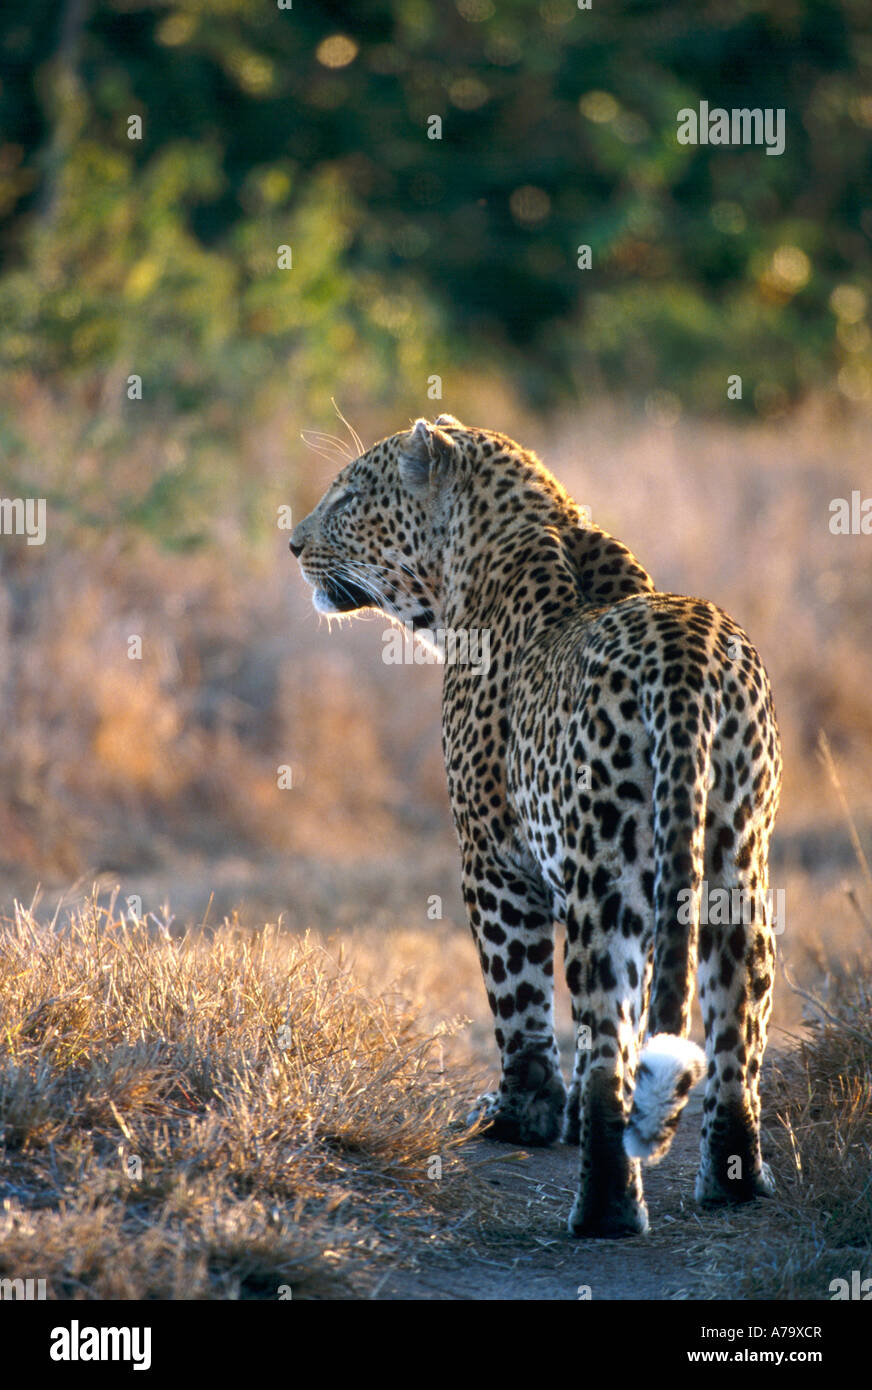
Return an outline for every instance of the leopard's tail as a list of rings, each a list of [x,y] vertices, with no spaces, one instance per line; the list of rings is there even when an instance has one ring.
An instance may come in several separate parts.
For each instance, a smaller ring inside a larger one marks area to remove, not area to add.
[[[647,1038],[637,1062],[632,1109],[623,1135],[626,1154],[656,1164],[668,1151],[690,1091],[706,1072],[706,1053],[688,1038],[695,975],[704,860],[705,815],[714,735],[714,714],[703,702],[686,698],[682,719],[666,720],[661,730],[651,725],[654,807],[654,955]],[[690,739],[686,729],[694,724],[698,732]]]
[[[659,1162],[671,1145],[677,1125],[691,1089],[700,1080],[706,1069],[706,1055],[692,1040],[660,1032],[646,1041],[637,1064],[632,1111],[624,1133],[624,1149],[629,1156],[651,1164]]]

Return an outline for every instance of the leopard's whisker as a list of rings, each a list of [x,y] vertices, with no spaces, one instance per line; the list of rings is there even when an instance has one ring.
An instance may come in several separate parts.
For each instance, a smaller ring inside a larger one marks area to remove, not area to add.
[[[361,438],[358,433],[342,413],[337,404],[335,398],[331,398],[331,402],[338,417],[347,428],[358,453],[358,457],[362,456],[366,451],[365,447]]]

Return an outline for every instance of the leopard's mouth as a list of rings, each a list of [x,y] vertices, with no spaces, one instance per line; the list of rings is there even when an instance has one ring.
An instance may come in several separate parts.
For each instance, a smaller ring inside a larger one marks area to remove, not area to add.
[[[365,587],[349,579],[324,576],[320,576],[315,580],[309,580],[314,590],[313,602],[317,611],[323,613],[349,613],[368,608],[375,608],[379,606],[378,601]]]

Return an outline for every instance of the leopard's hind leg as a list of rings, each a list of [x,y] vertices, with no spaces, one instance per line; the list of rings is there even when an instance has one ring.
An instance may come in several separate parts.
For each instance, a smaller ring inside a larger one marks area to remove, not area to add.
[[[708,1068],[696,1197],[703,1204],[739,1203],[773,1193],[773,1179],[761,1156],[759,1080],[772,1001],[775,959],[775,924],[768,888],[768,844],[763,830],[755,825],[747,801],[727,824],[717,818],[711,824],[706,921],[701,922],[699,938],[699,979],[700,1003],[705,1027]],[[748,811],[745,832],[737,834],[734,827]]]

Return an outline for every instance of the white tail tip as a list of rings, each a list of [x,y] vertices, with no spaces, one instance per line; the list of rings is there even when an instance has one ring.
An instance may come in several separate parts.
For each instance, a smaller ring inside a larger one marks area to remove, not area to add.
[[[628,1156],[650,1163],[657,1163],[669,1149],[681,1114],[691,1090],[705,1073],[707,1066],[705,1054],[694,1042],[677,1036],[659,1033],[645,1043],[637,1064],[632,1111],[624,1135],[624,1147]]]

